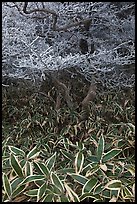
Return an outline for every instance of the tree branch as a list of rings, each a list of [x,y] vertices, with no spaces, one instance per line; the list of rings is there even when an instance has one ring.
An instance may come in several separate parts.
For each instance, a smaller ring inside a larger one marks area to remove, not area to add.
[[[72,98],[69,93],[69,90],[66,86],[66,85],[61,82],[59,82],[56,78],[52,77],[53,82],[55,86],[56,86],[58,90],[62,95],[62,97],[63,95],[69,108],[72,109],[73,105]]]
[[[80,21],[68,24],[61,27],[60,28],[56,26],[57,22],[57,17],[56,15],[53,19],[53,30],[56,31],[68,31],[66,30],[72,27],[75,27],[83,24],[86,28],[87,25],[87,23],[89,28],[89,22],[91,22],[91,18],[90,20],[89,18],[84,20],[80,20]]]
[[[32,14],[30,13],[40,12],[49,13],[54,15],[57,16],[56,12],[52,10],[44,8],[42,9],[33,9],[28,11],[27,9],[26,11],[28,4],[28,2],[24,2],[23,12],[26,14]]]
[[[86,120],[88,118],[89,114],[89,103],[95,98],[96,94],[96,85],[92,84],[91,84],[89,88],[88,92],[86,96],[81,103],[82,105],[82,113],[80,117],[80,120]]]

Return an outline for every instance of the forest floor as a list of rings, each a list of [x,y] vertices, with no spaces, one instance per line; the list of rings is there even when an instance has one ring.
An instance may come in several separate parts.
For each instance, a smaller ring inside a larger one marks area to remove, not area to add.
[[[12,187],[12,182],[15,175],[11,177],[11,170],[15,170],[14,167],[7,162],[11,155],[9,148],[10,145],[24,151],[26,155],[36,146],[41,152],[38,160],[44,163],[49,158],[56,152],[56,159],[53,170],[59,177],[62,183],[65,179],[71,189],[72,197],[66,193],[64,198],[61,193],[53,193],[51,201],[63,200],[63,198],[70,202],[74,199],[74,201],[82,201],[86,199],[89,201],[108,201],[110,200],[134,202],[135,164],[135,92],[133,89],[119,90],[120,91],[113,90],[102,93],[97,90],[96,98],[90,103],[89,112],[89,118],[84,121],[79,121],[79,115],[81,111],[79,104],[85,96],[89,85],[82,81],[71,80],[66,86],[71,86],[71,92],[76,109],[70,110],[62,97],[60,110],[55,109],[57,93],[55,87],[47,84],[41,85],[40,91],[29,82],[21,81],[7,87],[2,87],[2,145],[3,157],[6,158],[3,163],[3,171],[7,176]],[[88,191],[84,189],[84,184],[78,182],[77,176],[74,180],[74,174],[80,174],[81,178],[89,179],[93,176],[96,180],[93,190]],[[33,197],[27,192],[29,191],[26,187],[23,192],[26,197],[21,200],[36,201],[37,195]],[[109,188],[105,186],[111,181],[114,181],[114,184],[120,183],[120,187]],[[7,193],[4,193],[6,188],[4,186],[3,193],[4,200],[8,199]],[[11,199],[15,202],[20,193],[22,196],[22,190],[19,194]],[[42,196],[39,200],[46,201],[47,197]],[[41,186],[34,182],[35,184],[35,190]],[[88,193],[92,195],[87,196],[83,193]],[[108,152],[108,159],[104,157]],[[55,181],[51,179],[51,186]],[[97,189],[101,186],[103,190]],[[66,192],[69,188],[68,189],[65,184]],[[35,174],[37,169],[34,170]]]

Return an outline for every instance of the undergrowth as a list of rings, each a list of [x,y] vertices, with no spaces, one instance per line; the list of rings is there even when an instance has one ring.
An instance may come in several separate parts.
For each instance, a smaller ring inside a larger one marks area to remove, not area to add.
[[[90,103],[90,114],[88,119],[84,121],[79,121],[80,107],[76,109],[70,110],[64,102],[59,110],[55,110],[55,102],[51,92],[55,92],[54,88],[46,95],[40,94],[31,87],[22,85],[17,87],[12,86],[8,87],[3,87],[2,108],[2,146],[3,184],[2,189],[3,201],[8,202],[8,201],[17,202],[25,201],[48,202],[79,202],[84,201],[93,202],[105,202],[109,201],[120,202],[134,202],[135,192],[135,118],[134,95],[134,90],[111,91],[111,92],[102,94],[98,92],[95,100]]]

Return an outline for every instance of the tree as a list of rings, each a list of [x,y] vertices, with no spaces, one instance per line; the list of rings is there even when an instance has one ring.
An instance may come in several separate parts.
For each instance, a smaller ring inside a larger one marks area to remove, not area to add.
[[[135,13],[134,2],[52,2],[3,2],[2,7],[2,47],[3,51],[2,55],[3,67],[3,75],[7,74],[19,78],[29,78],[35,80],[41,75],[43,78],[45,72],[52,70],[60,70],[73,67],[76,67],[78,72],[84,76],[87,81],[91,82],[94,75],[95,81],[102,83],[102,85],[108,88],[125,87],[130,87],[134,86],[134,74],[135,52],[134,44],[135,40]]]

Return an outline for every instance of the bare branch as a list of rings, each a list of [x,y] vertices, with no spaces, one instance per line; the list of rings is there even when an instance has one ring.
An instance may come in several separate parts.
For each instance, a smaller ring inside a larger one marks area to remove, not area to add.
[[[88,118],[89,114],[89,103],[95,98],[96,94],[96,85],[92,84],[91,84],[89,88],[89,90],[86,96],[81,103],[82,105],[82,113],[80,117],[80,120],[86,120]]]
[[[69,93],[69,90],[66,86],[66,85],[61,82],[60,82],[55,78],[52,76],[52,79],[54,84],[58,89],[59,91],[62,95],[62,97],[63,95],[69,108],[72,109],[73,105],[72,100],[72,98]]]
[[[67,31],[67,29],[78,26],[83,24],[85,27],[87,23],[91,22],[91,19],[87,18],[89,19],[80,20],[80,21],[65,25],[59,28],[60,27],[56,27],[57,20],[57,16],[55,16],[53,24],[53,30],[56,31]]]
[[[55,110],[59,110],[61,105],[61,99],[60,92],[57,96],[56,100],[55,109]]]
[[[86,109],[88,106],[90,101],[93,101],[94,97],[95,99],[96,93],[96,86],[92,84],[91,84],[89,88],[89,90],[87,95],[83,100],[81,104],[82,104],[83,109]]]
[[[23,12],[26,14],[32,14],[30,13],[40,12],[49,13],[54,15],[57,16],[56,12],[52,10],[44,8],[45,9],[36,9],[30,10],[26,10],[28,5],[28,2],[24,2]]]

